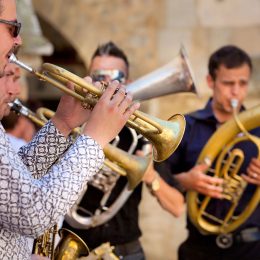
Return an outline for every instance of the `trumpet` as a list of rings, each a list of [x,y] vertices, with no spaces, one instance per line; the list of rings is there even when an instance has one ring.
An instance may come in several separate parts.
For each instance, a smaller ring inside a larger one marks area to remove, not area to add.
[[[169,121],[165,121],[148,115],[137,110],[130,118],[127,123],[128,126],[134,129],[149,140],[153,147],[153,159],[158,162],[166,160],[177,148],[183,136],[186,123],[183,115],[179,114],[173,115]],[[84,107],[94,107],[96,103],[102,94],[102,91],[97,88],[83,79],[68,71],[62,68],[52,64],[46,63],[42,65],[42,70],[40,71],[35,70],[20,61],[12,54],[9,59],[9,62],[13,63],[33,74],[41,80],[48,82],[62,91],[81,101]],[[69,82],[75,83],[74,84],[75,91],[68,89],[65,85]],[[194,88],[190,89],[190,85],[194,86],[193,80],[191,84],[190,76],[187,85],[187,90],[193,92]],[[88,95],[84,94],[87,90]],[[165,95],[164,91],[161,95]],[[185,76],[183,80],[188,77]],[[187,72],[186,68],[185,72]],[[167,86],[169,86],[168,82]]]
[[[142,157],[131,155],[124,151],[108,143],[103,150],[106,158],[103,164],[113,171],[120,175],[127,177],[129,189],[133,189],[140,183],[145,172],[149,164],[150,159],[146,157]],[[43,126],[47,121],[50,118],[54,115],[53,111],[49,109],[41,107],[42,108],[37,109],[36,114],[22,104],[17,98],[14,102],[10,103],[11,110],[28,118],[33,122],[39,126]],[[72,131],[74,135],[79,135],[81,131],[80,132],[80,128],[76,128]]]

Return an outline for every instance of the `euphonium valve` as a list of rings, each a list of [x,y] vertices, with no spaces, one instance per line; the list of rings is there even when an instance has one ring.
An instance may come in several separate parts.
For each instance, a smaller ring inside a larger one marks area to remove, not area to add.
[[[162,161],[166,159],[174,152],[183,136],[185,127],[185,118],[181,115],[176,115],[172,121],[165,121],[157,119],[139,111],[136,111],[130,118],[127,123],[128,126],[133,128],[149,140],[153,146],[153,156],[155,161]],[[87,82],[81,78],[60,67],[47,63],[42,65],[42,72],[37,71],[17,60],[13,53],[8,60],[25,69],[36,76],[40,79],[48,82],[59,89],[81,101],[85,106],[87,104],[93,107],[96,103],[98,98],[102,95],[102,91],[98,89],[93,85]],[[70,81],[70,82],[74,83],[75,91],[72,91],[63,85]],[[83,89],[88,92],[88,96],[84,93]],[[138,94],[136,98],[138,99]]]

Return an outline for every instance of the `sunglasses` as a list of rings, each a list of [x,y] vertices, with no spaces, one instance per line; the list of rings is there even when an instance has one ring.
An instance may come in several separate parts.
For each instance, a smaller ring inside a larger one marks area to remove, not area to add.
[[[94,70],[96,71],[92,72],[91,76],[94,82],[95,81],[110,81],[117,80],[121,83],[125,83],[126,79],[125,73],[119,70]]]
[[[14,38],[18,37],[19,33],[21,29],[21,23],[16,21],[11,21],[0,19],[0,23],[1,23],[5,24],[10,25],[10,32],[13,38],[14,36]]]

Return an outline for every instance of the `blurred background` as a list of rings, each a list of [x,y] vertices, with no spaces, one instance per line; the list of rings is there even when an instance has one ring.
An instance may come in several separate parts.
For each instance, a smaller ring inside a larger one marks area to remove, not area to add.
[[[211,53],[221,46],[227,44],[234,44],[246,50],[253,60],[254,70],[249,96],[246,102],[247,108],[259,104],[260,88],[260,17],[260,0],[111,0],[17,0],[20,20],[24,23],[22,34],[24,44],[18,55],[21,60],[36,68],[40,67],[43,62],[50,62],[65,68],[81,76],[86,76],[89,61],[93,52],[99,44],[112,40],[127,53],[130,63],[130,76],[132,80],[136,79],[160,67],[174,59],[178,54],[182,45],[185,47],[195,78],[195,83],[200,96],[190,93],[180,93],[147,101],[142,104],[142,109],[149,114],[165,119],[176,113],[186,113],[203,106],[210,94],[205,81],[208,58]],[[176,260],[176,252],[178,245],[186,238],[185,221],[185,215],[177,220],[162,210],[155,199],[144,189],[143,198],[140,209],[140,222],[143,232],[142,241],[148,260]],[[23,73],[23,90],[21,100],[32,100],[54,110],[61,93],[57,90]]]

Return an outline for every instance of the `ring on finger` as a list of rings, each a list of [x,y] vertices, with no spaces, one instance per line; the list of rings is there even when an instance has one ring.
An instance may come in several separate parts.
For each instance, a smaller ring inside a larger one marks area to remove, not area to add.
[[[257,178],[258,176],[258,174],[256,173],[254,173],[252,174],[253,178]]]

